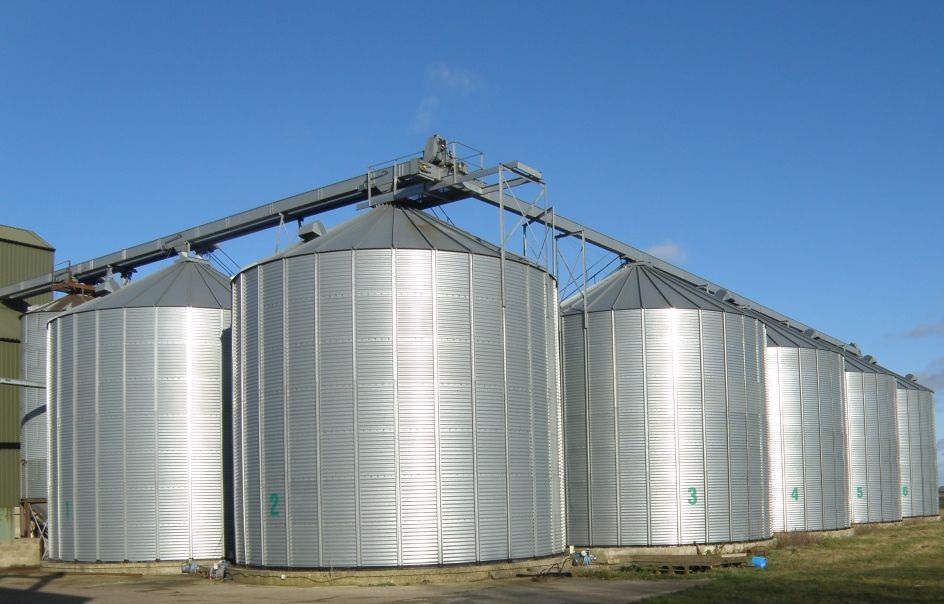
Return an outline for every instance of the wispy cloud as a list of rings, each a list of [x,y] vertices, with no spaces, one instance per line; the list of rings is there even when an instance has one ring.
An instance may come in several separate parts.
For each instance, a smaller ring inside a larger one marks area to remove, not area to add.
[[[688,254],[682,245],[672,241],[667,240],[651,246],[644,251],[663,260],[670,262],[685,262],[688,258]]]
[[[920,384],[939,392],[944,390],[944,356],[934,360],[924,371],[920,372],[916,376]]]
[[[425,71],[425,81],[427,94],[419,100],[412,124],[413,132],[428,133],[435,129],[437,118],[451,98],[466,97],[479,91],[483,85],[483,79],[473,71],[460,67],[439,62],[428,65]]]
[[[944,337],[944,321],[936,323],[918,325],[905,333],[904,337],[914,338],[937,337]]]
[[[469,70],[454,66],[450,66],[443,63],[436,63],[428,66],[426,70],[427,81],[435,87],[438,87],[450,92],[467,95],[475,91],[480,87],[481,81],[478,75]]]

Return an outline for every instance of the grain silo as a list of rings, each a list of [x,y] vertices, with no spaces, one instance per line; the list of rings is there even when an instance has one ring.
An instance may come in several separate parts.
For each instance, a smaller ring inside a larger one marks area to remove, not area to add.
[[[903,517],[938,516],[939,512],[934,416],[933,411],[933,393],[909,378],[896,376],[897,423],[898,427],[899,452],[901,513]]]
[[[555,282],[543,269],[508,253],[503,264],[500,249],[406,205],[383,205],[364,213],[321,236],[243,270],[233,281],[235,384],[234,410],[236,561],[246,565],[303,568],[435,565],[527,558],[561,553],[564,546]]]
[[[183,257],[172,265],[108,295],[58,315],[49,322],[50,512],[50,558],[68,561],[146,561],[220,557],[223,551],[222,417],[224,376],[229,372],[228,348],[221,343],[230,325],[230,290],[228,280],[200,259]]]
[[[37,388],[22,388],[20,394],[20,416],[21,498],[31,500],[41,500],[47,497],[48,440],[46,406],[46,390]],[[93,299],[91,295],[75,292],[38,306],[32,307],[21,317],[21,353],[20,376],[25,382],[45,383],[47,375],[47,323],[55,316]]]
[[[823,531],[849,527],[849,495],[846,468],[846,448],[843,394],[843,362],[841,354],[831,347],[788,326],[765,319],[767,339],[766,366],[767,410],[770,466],[771,520],[773,531]]]
[[[569,541],[577,545],[608,546],[662,546],[759,540],[770,537],[766,425],[764,391],[764,325],[737,308],[645,264],[627,264],[590,289],[562,304],[565,446],[567,468]]]
[[[896,521],[901,520],[899,452],[896,412],[896,379],[869,359],[848,352],[844,355],[845,391],[851,510],[851,522],[855,524]]]

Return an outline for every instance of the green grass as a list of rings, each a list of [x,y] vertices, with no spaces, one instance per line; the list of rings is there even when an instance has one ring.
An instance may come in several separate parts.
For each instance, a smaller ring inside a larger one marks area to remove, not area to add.
[[[880,529],[860,528],[854,538],[825,539],[815,543],[788,546],[769,551],[767,570],[744,568],[718,569],[695,576],[712,579],[710,583],[649,600],[652,604],[750,602],[767,603],[798,603],[807,604],[821,602],[858,604],[895,602],[944,603],[944,522],[921,522]],[[624,577],[638,577],[638,573],[626,573]]]

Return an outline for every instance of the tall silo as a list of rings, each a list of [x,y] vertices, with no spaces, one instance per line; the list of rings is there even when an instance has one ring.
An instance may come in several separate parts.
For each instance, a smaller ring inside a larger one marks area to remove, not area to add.
[[[405,205],[383,205],[361,214],[323,235],[243,270],[233,281],[235,381],[234,425],[237,564],[301,568],[436,565],[527,558],[561,553],[564,545],[556,322],[556,283],[543,269],[508,253],[503,264],[500,249]]]
[[[230,289],[228,279],[202,260],[184,256],[172,265],[108,295],[58,315],[49,322],[50,530],[50,558],[69,561],[147,561],[221,557],[223,550],[222,420],[224,380],[229,370],[228,348],[221,343],[230,325]]]
[[[755,318],[699,289],[644,264],[626,264],[583,295],[576,295],[562,305],[563,369],[569,541],[580,546],[664,546],[747,541],[770,538],[766,422],[764,392],[764,325]]]
[[[903,517],[937,516],[939,512],[936,460],[935,430],[933,412],[933,393],[911,379],[896,376],[897,423],[898,427],[899,452],[901,513]]]
[[[788,326],[760,317],[765,322],[767,338],[766,363],[767,412],[769,440],[771,517],[773,531],[816,531],[846,528],[850,526],[843,391],[843,358],[835,349]]]
[[[896,380],[892,375],[866,358],[847,352],[844,355],[845,391],[851,510],[851,522],[855,524],[863,523],[890,522],[901,520],[899,449],[896,410]]]
[[[21,497],[30,500],[41,500],[47,497],[48,440],[45,390],[36,388],[22,388],[20,395],[20,417]],[[21,316],[21,352],[20,375],[25,382],[45,383],[47,375],[47,323],[57,315],[92,300],[92,296],[81,293],[71,293],[65,296],[38,306],[32,307]]]

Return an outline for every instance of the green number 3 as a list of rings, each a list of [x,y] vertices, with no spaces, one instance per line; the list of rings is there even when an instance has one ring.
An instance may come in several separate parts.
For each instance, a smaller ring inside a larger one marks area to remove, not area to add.
[[[856,496],[857,498],[861,498],[864,496],[863,487],[859,486],[857,487],[856,488]]]
[[[270,516],[274,517],[278,515],[277,505],[279,504],[280,498],[278,493],[271,493],[269,497],[270,504]]]
[[[903,485],[902,488],[902,495],[906,497],[908,496],[908,487],[905,485]]]
[[[687,501],[690,505],[695,505],[697,502],[697,491],[695,487],[689,487],[688,490],[690,497]]]

